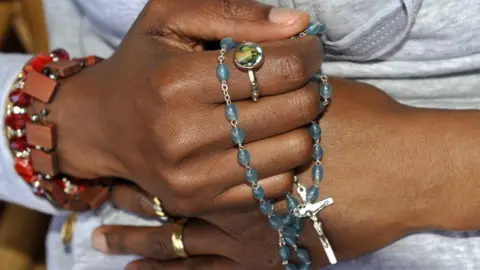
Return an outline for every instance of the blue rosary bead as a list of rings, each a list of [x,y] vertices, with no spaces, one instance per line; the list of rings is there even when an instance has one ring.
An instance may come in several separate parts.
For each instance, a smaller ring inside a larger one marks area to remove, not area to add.
[[[283,234],[286,235],[292,236],[295,237],[298,235],[297,231],[294,227],[290,226],[288,226],[283,229]]]
[[[292,210],[296,208],[299,204],[298,200],[290,194],[287,194],[286,196],[287,206],[288,210]]]
[[[226,64],[220,63],[222,64],[218,64],[216,70],[216,75],[219,81],[224,81],[228,80],[230,73],[228,68]]]
[[[242,148],[241,150],[240,148],[237,154],[237,159],[240,165],[247,166],[250,162],[250,156],[249,152],[245,149]]]
[[[307,250],[300,248],[298,249],[297,250],[297,257],[304,263],[306,263],[310,261],[310,256]]]
[[[245,138],[245,134],[243,130],[243,129],[237,127],[233,127],[231,131],[231,135],[232,141],[238,145],[243,143],[243,142]]]
[[[309,188],[308,187],[307,194],[307,200],[313,203],[314,202],[318,199],[319,193],[318,187],[314,185]]]
[[[248,168],[245,170],[245,174],[244,177],[247,182],[251,184],[253,184],[257,182],[258,178],[258,174],[256,170],[252,168]]]
[[[322,131],[318,124],[314,123],[312,123],[309,129],[309,133],[311,137],[315,140],[319,140],[321,136]]]
[[[260,211],[265,215],[269,215],[273,214],[273,205],[268,201],[264,201],[260,203]]]
[[[271,227],[276,230],[280,230],[281,229],[283,225],[283,221],[282,218],[276,215],[269,217],[269,222]]]
[[[285,270],[298,270],[298,267],[294,264],[290,263],[285,266]]]
[[[264,198],[264,190],[261,186],[257,186],[252,189],[252,192],[255,199],[259,200]]]
[[[297,235],[284,235],[284,240],[287,245],[291,247],[295,246],[296,245]]]
[[[221,47],[227,49],[225,50],[229,50],[235,48],[236,44],[235,43],[231,37],[226,37],[221,40],[220,45]]]
[[[286,214],[282,216],[284,226],[288,226],[293,224],[295,221],[296,217],[293,215],[289,213]]]
[[[303,233],[304,227],[304,221],[302,220],[303,219],[297,218],[296,222],[293,225],[293,226],[299,235],[302,231]]]
[[[290,256],[290,248],[286,246],[281,246],[279,249],[279,254],[282,261],[288,261],[288,260]]]
[[[319,183],[323,178],[323,173],[324,175],[323,168],[320,164],[315,164],[312,168],[312,176],[313,180],[315,183]]]
[[[310,270],[310,264],[305,263],[301,263],[303,264],[300,264],[299,269],[300,270]]]
[[[237,109],[234,104],[227,104],[225,107],[225,116],[228,121],[238,121],[238,113]]]
[[[323,81],[320,85],[319,92],[320,90],[320,96],[326,100],[330,99],[332,95],[332,90],[333,92],[331,85],[328,83],[323,83]]]
[[[316,35],[325,32],[326,28],[324,24],[319,22],[313,22],[315,23],[311,23],[307,26],[306,31],[307,35]]]
[[[315,143],[313,146],[313,152],[312,154],[313,160],[317,161],[322,159],[324,153],[323,149],[320,144]]]

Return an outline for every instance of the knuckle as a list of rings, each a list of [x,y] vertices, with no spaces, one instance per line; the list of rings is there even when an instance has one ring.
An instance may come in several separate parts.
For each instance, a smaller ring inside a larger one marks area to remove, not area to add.
[[[303,81],[308,80],[308,69],[306,65],[300,52],[297,52],[280,58],[280,66],[279,64],[280,72],[282,79],[290,81]]]
[[[299,92],[297,100],[296,98],[299,113],[304,121],[309,121],[313,120],[320,114],[321,110],[321,102],[320,97],[317,90],[311,84],[300,91]]]
[[[293,173],[286,173],[281,175],[281,181],[279,181],[279,187],[282,193],[292,192],[291,191],[293,183]]]
[[[311,154],[312,142],[307,130],[302,129],[300,130],[299,130],[289,142],[288,149],[292,149],[292,157],[299,163],[296,165],[301,165],[311,160]]]

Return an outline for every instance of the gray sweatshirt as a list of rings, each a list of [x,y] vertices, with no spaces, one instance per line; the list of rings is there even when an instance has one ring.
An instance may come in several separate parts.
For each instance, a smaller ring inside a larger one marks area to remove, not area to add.
[[[413,106],[439,108],[480,108],[480,0],[260,0],[266,3],[301,9],[309,12],[313,19],[324,21],[329,28],[325,39],[327,58],[323,68],[326,74],[365,81],[378,87],[401,102]],[[44,0],[48,23],[51,46],[68,48],[75,56],[94,54],[107,56],[111,54],[147,0]],[[4,144],[0,144],[0,198],[21,203],[29,207],[57,215],[53,223],[47,240],[48,254],[48,270],[119,269],[134,257],[128,256],[106,257],[90,248],[90,233],[99,224],[112,223],[143,225],[159,225],[124,213],[107,206],[97,213],[88,213],[80,216],[73,242],[73,252],[69,254],[64,252],[60,245],[59,230],[64,216],[39,199],[29,195],[28,189],[13,171],[12,161]],[[381,250],[325,269],[331,270],[415,270],[480,269],[480,258],[476,254],[480,249],[480,233],[475,232],[425,232],[409,236]],[[28,56],[0,55],[0,94],[5,99],[9,84]]]

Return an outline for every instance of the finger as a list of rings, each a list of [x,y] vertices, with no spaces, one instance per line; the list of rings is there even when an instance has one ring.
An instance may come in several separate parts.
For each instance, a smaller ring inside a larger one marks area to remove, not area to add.
[[[160,261],[149,259],[143,259],[135,261],[131,263],[126,266],[125,270],[192,270],[190,269],[199,270],[252,270],[251,268],[247,268],[241,265],[236,262],[224,257],[214,256],[201,256],[203,257],[192,258],[185,260]]]
[[[178,225],[174,224],[167,224],[161,227],[144,227],[122,226],[114,226],[110,225],[97,228],[92,235],[92,246],[102,252],[108,254],[131,254],[161,260],[177,259],[178,258],[173,247],[172,236]],[[231,242],[229,236],[215,227],[200,220],[194,219],[186,223],[183,229],[183,241],[185,250],[189,256],[218,254],[222,255],[222,245],[226,245]]]
[[[249,153],[250,159],[249,166],[257,170],[258,179],[262,179],[288,172],[301,165],[306,163],[311,160],[312,142],[307,130],[302,128],[270,138],[248,144],[244,146]],[[245,184],[245,168],[238,163],[238,151],[235,147],[230,150],[201,161],[197,160],[188,165],[191,167],[206,167],[211,168],[209,171],[198,175],[201,179],[210,178],[210,183],[208,186],[199,184],[195,182],[189,183],[194,194],[221,194],[234,187]],[[251,199],[244,201],[230,201],[234,205],[251,205]],[[181,201],[175,206],[182,208]],[[225,202],[229,201],[228,196],[225,196]],[[282,186],[288,184],[275,182]],[[245,195],[239,197],[246,198],[249,196]],[[191,204],[184,207],[192,207]],[[197,198],[201,200],[205,198]]]
[[[112,202],[117,208],[145,217],[157,217],[153,208],[153,199],[135,185],[131,184],[123,184],[121,185],[117,185],[112,188],[112,194],[111,198]]]
[[[252,187],[249,185],[240,185],[227,190],[220,194],[213,200],[213,204],[223,206],[222,208],[228,209],[237,208],[245,208],[245,202],[249,202],[250,206],[256,206],[259,202],[252,196]],[[269,200],[283,198],[287,193],[292,191],[293,180],[294,172],[288,172],[283,174],[272,176],[261,180],[257,183],[263,188],[265,195],[264,199]]]
[[[193,40],[197,39],[206,40],[219,40],[227,36],[240,40],[245,39],[257,42],[284,39],[303,31],[307,25],[310,19],[308,14],[299,10],[279,8],[261,4],[253,0],[204,0],[200,1],[184,0],[155,0],[148,3],[139,18],[140,29],[160,36],[187,37]]]
[[[264,54],[264,63],[256,72],[261,97],[279,94],[296,90],[307,84],[320,68],[323,58],[323,47],[320,38],[310,36],[306,36],[298,39],[290,39],[261,44]],[[196,97],[195,101],[215,104],[224,102],[224,98],[219,80],[216,75],[217,58],[219,55],[219,51],[207,51],[183,55],[175,58],[176,65],[168,65],[168,69],[161,69],[156,71],[161,75],[172,73],[192,74],[189,81],[195,82],[198,87],[186,87],[183,83],[170,84],[172,89],[168,90],[183,96],[187,94]],[[228,52],[226,56],[225,64],[227,64],[230,74],[228,79],[229,93],[232,101],[251,99],[250,81],[247,73],[238,69],[233,62],[233,52]],[[176,66],[181,67],[180,71],[171,68]],[[190,93],[185,92],[187,88],[194,90]]]
[[[310,83],[297,91],[287,93],[275,96],[261,98],[259,102],[255,103],[250,101],[241,101],[234,104],[237,109],[238,115],[238,127],[244,131],[245,137],[244,143],[248,143],[264,139],[296,129],[308,124],[319,116],[322,110],[321,105],[321,100],[317,83]],[[202,126],[202,132],[209,132],[208,134],[218,146],[220,140],[226,148],[229,148],[235,145],[232,140],[232,136],[230,123],[225,119],[225,106],[217,106],[214,111],[214,121],[207,122],[211,127]],[[219,132],[210,132],[215,129]],[[218,136],[218,138],[213,139],[213,136]]]

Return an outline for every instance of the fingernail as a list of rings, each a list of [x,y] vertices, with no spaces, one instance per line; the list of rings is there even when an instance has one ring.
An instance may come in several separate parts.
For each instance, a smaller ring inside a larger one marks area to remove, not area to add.
[[[104,253],[108,252],[108,248],[105,235],[102,232],[98,230],[97,230],[93,232],[92,239],[92,247]]]
[[[286,25],[290,25],[294,23],[302,16],[309,15],[304,12],[299,10],[290,8],[285,8],[276,7],[272,8],[269,14],[269,21],[277,24]]]

